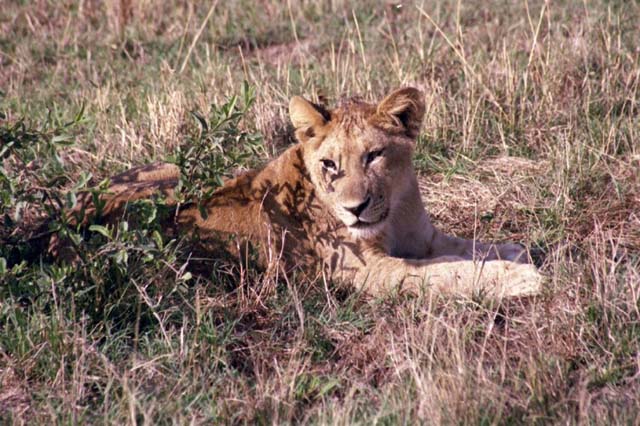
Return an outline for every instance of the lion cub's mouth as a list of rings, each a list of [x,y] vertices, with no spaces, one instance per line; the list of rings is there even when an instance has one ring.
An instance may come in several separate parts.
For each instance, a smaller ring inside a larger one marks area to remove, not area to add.
[[[383,214],[381,214],[375,222],[369,222],[363,221],[359,219],[354,223],[348,226],[350,228],[354,230],[365,230],[376,226],[381,224],[387,219],[389,212],[388,208]]]

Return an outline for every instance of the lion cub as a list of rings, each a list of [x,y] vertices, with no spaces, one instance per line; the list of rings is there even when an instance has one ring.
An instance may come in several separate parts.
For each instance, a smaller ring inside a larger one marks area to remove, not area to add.
[[[422,92],[413,88],[403,88],[392,93],[376,105],[352,100],[330,111],[297,96],[290,100],[289,111],[298,142],[260,170],[250,172],[228,181],[208,199],[180,206],[173,223],[178,229],[205,239],[232,234],[239,241],[257,244],[263,259],[274,259],[287,270],[321,267],[334,280],[347,281],[371,294],[380,294],[392,289],[414,292],[425,290],[468,296],[481,292],[493,298],[536,294],[541,288],[541,277],[533,265],[524,263],[526,256],[521,246],[513,244],[488,244],[445,235],[432,225],[421,201],[417,178],[412,166],[412,156],[425,110]],[[129,201],[151,196],[155,192],[162,192],[170,199],[179,176],[179,168],[168,164],[153,164],[134,169],[115,177],[103,211],[105,215],[113,215]],[[206,209],[206,218],[201,215],[200,208]]]

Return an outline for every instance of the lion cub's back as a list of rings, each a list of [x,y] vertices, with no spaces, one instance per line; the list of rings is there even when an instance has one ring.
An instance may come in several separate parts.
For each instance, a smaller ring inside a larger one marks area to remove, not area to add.
[[[174,204],[173,198],[174,190],[179,181],[180,171],[176,165],[167,163],[161,163],[157,162],[128,170],[111,178],[111,184],[108,190],[109,194],[106,198],[106,204],[103,214],[108,215],[121,209],[123,205],[131,201],[149,198],[155,195],[161,195],[166,197],[168,204]]]
[[[123,189],[132,184],[146,182],[159,182],[172,181],[177,184],[180,174],[179,168],[175,164],[157,162],[146,165],[133,168],[111,178],[111,186],[115,192],[118,187]]]

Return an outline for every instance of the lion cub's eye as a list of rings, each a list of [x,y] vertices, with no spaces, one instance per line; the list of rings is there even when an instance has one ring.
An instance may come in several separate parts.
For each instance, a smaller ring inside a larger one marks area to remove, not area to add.
[[[336,167],[335,163],[331,160],[327,159],[322,159],[321,161],[323,165],[324,168],[330,171],[336,171]]]
[[[378,150],[377,150],[369,152],[366,157],[366,164],[370,164],[372,162],[377,158],[381,156],[384,150],[382,149]]]

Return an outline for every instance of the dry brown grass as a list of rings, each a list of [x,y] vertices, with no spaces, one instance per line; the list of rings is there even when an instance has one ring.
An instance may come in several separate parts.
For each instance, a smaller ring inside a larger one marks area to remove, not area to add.
[[[205,23],[211,4],[141,0],[126,2],[54,2],[42,1],[4,3],[0,15],[0,121],[10,123],[25,115],[33,123],[44,122],[49,115],[64,122],[85,105],[85,120],[67,162],[71,176],[88,169],[100,176],[168,155],[193,125],[189,110],[207,111],[238,90],[243,79],[257,87],[257,102],[242,126],[263,133],[270,157],[291,142],[285,110],[289,97],[298,93],[332,102],[356,93],[373,100],[399,85],[419,86],[427,95],[427,116],[417,150],[416,167],[421,171],[425,200],[437,223],[448,231],[467,237],[521,241],[545,252],[542,269],[550,278],[544,295],[533,300],[508,301],[498,305],[426,297],[370,300],[349,290],[289,277],[277,282],[250,270],[229,283],[219,276],[198,278],[183,296],[153,294],[153,285],[173,279],[166,271],[141,279],[139,294],[147,292],[157,315],[134,338],[58,305],[55,282],[43,287],[54,302],[39,310],[25,308],[10,298],[0,301],[0,310],[7,325],[0,325],[0,417],[5,422],[220,423],[550,423],[634,424],[640,409],[640,96],[639,6],[632,2],[425,2],[398,6],[373,2],[221,2]]]

